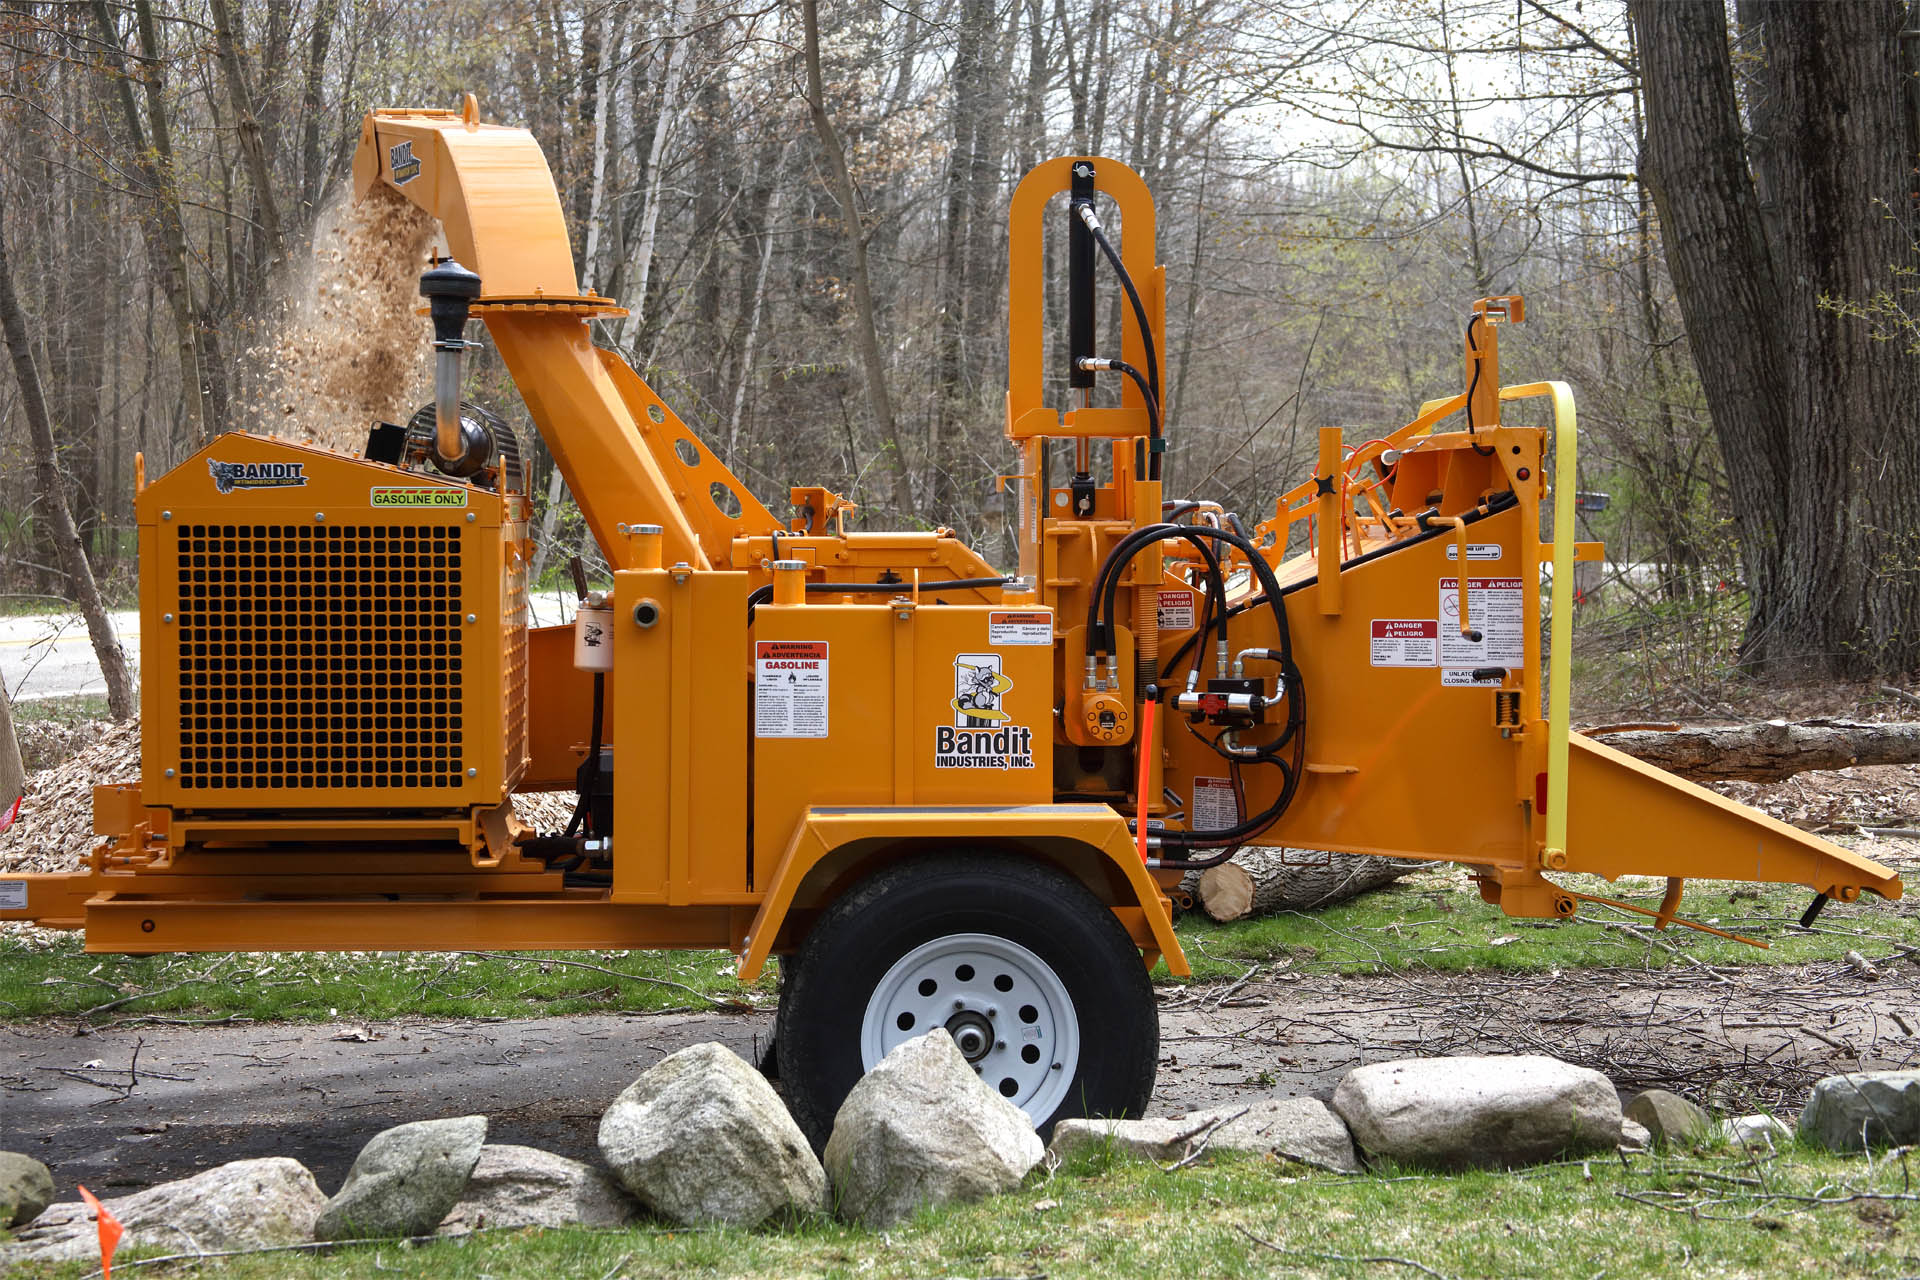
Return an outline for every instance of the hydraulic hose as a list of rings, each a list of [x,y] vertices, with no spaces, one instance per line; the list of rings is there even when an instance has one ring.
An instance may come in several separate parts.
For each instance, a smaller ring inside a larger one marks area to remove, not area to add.
[[[1136,287],[1119,254],[1105,235],[1101,224],[1090,203],[1080,201],[1075,207],[1081,219],[1116,272],[1131,306],[1142,341],[1147,366],[1145,391],[1152,410],[1153,433],[1149,445],[1148,478],[1157,482],[1161,477],[1161,453],[1163,446],[1158,409],[1160,394],[1157,350],[1147,313]]]

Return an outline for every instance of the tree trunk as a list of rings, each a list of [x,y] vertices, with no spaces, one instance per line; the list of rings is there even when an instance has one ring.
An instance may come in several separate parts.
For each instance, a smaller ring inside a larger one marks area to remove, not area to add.
[[[1768,2],[1761,9],[1768,72],[1774,93],[1775,158],[1779,189],[1780,254],[1792,282],[1776,319],[1791,357],[1790,466],[1778,623],[1760,654],[1776,666],[1812,660],[1817,668],[1844,674],[1905,671],[1920,664],[1920,353],[1909,343],[1877,339],[1867,318],[1849,311],[1902,286],[1900,273],[1920,268],[1911,206],[1899,38],[1907,6],[1900,0],[1857,0],[1843,5]]]
[[[851,258],[851,281],[856,313],[857,337],[866,374],[869,402],[887,457],[893,488],[892,503],[899,514],[914,511],[909,468],[899,440],[878,335],[868,267],[866,238],[854,185],[841,141],[826,110],[820,58],[817,0],[803,0],[807,99],[814,127],[826,154]]]
[[[131,719],[136,713],[132,680],[72,518],[64,481],[58,469],[53,432],[45,397],[34,362],[25,318],[16,293],[4,233],[4,206],[0,206],[0,328],[11,354],[34,456],[36,486],[43,515],[52,523],[51,536],[70,590],[84,617],[107,686],[110,715],[117,720]]]
[[[1862,723],[1817,719],[1793,724],[1779,720],[1727,728],[1691,728],[1668,731],[1633,730],[1595,736],[1596,741],[1692,781],[1741,780],[1770,783],[1804,771],[1920,763],[1920,723]]]
[[[5,687],[4,677],[0,675],[0,834],[4,832],[17,815],[17,807],[25,791],[26,774],[18,741],[11,716],[11,703]]]
[[[1398,879],[1417,865],[1395,859],[1287,849],[1248,847],[1238,850],[1232,860],[1200,872],[1190,872],[1181,882],[1213,920],[1225,921],[1289,910],[1310,910],[1338,903]]]
[[[676,0],[674,12],[674,34],[665,69],[659,110],[649,151],[646,175],[646,189],[637,246],[634,257],[637,275],[624,334],[628,347],[636,347],[646,321],[647,299],[658,224],[663,164],[666,142],[678,115],[678,97],[695,5],[691,0]]]
[[[1751,609],[1742,656],[1767,669],[1851,675],[1920,666],[1920,352],[1877,336],[1865,311],[1917,265],[1908,182],[1899,32],[1907,7],[1898,0],[1832,4],[1749,3],[1765,48],[1756,91],[1766,135],[1749,144],[1740,131],[1724,4],[1630,0],[1646,97],[1647,125],[1642,167],[1663,224],[1670,268],[1725,463]],[[1755,166],[1778,204],[1769,219],[1755,186]]]
[[[228,0],[208,0],[215,30],[216,49],[234,116],[239,144],[259,211],[264,238],[262,261],[256,267],[268,270],[285,260],[285,248],[277,199],[274,194],[261,127],[254,106],[234,28]]]

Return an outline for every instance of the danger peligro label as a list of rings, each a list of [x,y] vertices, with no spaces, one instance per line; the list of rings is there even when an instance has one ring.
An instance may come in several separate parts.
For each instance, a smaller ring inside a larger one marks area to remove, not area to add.
[[[1370,665],[1377,667],[1432,667],[1438,664],[1439,630],[1437,621],[1430,619],[1373,619],[1370,623]]]
[[[824,738],[829,736],[829,665],[827,641],[758,641],[755,646],[755,737],[760,738]]]

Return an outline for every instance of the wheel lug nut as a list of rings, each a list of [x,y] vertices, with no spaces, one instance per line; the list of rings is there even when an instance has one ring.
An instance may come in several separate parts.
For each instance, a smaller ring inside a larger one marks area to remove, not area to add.
[[[963,999],[956,998],[953,1003],[956,1010],[960,1010],[965,1008],[965,1003]]]
[[[995,1051],[1004,1051],[1007,1047],[1007,1042],[1000,1040],[995,1043]]]
[[[996,1006],[988,1006],[987,1013],[990,1018],[997,1018],[998,1010]]]

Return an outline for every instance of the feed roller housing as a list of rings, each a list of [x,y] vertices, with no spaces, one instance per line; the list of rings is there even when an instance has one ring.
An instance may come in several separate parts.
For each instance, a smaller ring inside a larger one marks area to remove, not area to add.
[[[183,811],[453,810],[501,804],[528,763],[525,500],[275,439],[237,433],[224,436],[143,490],[137,500],[141,542],[143,803]]]

